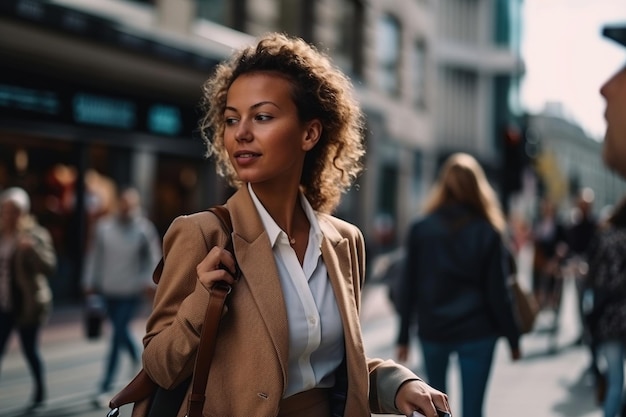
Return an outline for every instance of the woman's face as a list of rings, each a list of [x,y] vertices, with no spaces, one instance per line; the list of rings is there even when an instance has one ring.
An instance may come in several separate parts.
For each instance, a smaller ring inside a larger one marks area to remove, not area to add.
[[[607,166],[626,178],[626,65],[606,82],[602,87],[600,91],[606,102],[605,118],[607,122],[607,128],[603,148],[603,158]]]
[[[241,181],[255,184],[264,183],[282,185],[299,185],[305,154],[317,143],[321,130],[321,124],[316,120],[305,122],[299,120],[296,106],[292,98],[292,86],[286,78],[270,73],[253,73],[239,76],[228,90],[224,115],[225,124],[224,143],[230,159]]]

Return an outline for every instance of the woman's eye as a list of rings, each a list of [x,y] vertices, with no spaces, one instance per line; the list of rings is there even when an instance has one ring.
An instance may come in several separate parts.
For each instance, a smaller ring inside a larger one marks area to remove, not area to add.
[[[269,115],[264,114],[260,114],[255,117],[257,121],[267,121],[273,119],[273,117]]]
[[[237,119],[233,117],[226,117],[225,120],[225,124],[228,125],[232,125],[236,123],[237,121]]]

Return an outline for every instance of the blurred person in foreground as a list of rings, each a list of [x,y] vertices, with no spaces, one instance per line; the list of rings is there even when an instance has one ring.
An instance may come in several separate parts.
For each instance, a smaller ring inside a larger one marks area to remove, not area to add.
[[[593,294],[593,306],[588,318],[592,336],[596,341],[599,353],[606,362],[607,389],[603,405],[604,417],[615,417],[621,413],[624,417],[624,361],[626,357],[626,197],[616,207],[607,220],[603,224],[590,249],[588,285]],[[626,178],[626,66],[624,66],[601,87],[600,91],[606,102],[605,118],[607,122],[607,126],[602,154],[605,165],[623,178]],[[604,35],[626,47],[626,24],[618,26],[606,26],[603,31]]]
[[[435,388],[443,391],[447,389],[446,379],[450,357],[456,352],[460,369],[462,389],[462,417],[479,417],[483,415],[483,405],[497,340],[501,336],[507,337],[513,361],[520,358],[519,340],[520,336],[508,287],[510,254],[504,238],[506,223],[495,194],[477,160],[468,154],[458,153],[449,157],[442,168],[425,206],[425,216],[412,225],[406,239],[406,257],[400,313],[401,321],[397,343],[397,356],[400,361],[407,361],[410,337],[409,332],[412,317],[417,320],[417,334],[421,345],[428,382]]]
[[[175,387],[190,377],[211,286],[221,280],[233,286],[216,338],[215,353],[207,383],[203,413],[208,416],[365,417],[372,412],[411,415],[415,409],[430,417],[437,417],[436,407],[449,411],[447,396],[429,386],[408,369],[392,361],[365,357],[359,317],[366,262],[363,236],[357,227],[330,215],[360,170],[363,153],[363,116],[349,79],[321,52],[303,40],[271,32],[232,54],[231,58],[219,65],[204,87],[205,114],[201,121],[202,131],[212,133],[206,138],[209,154],[216,157],[219,172],[238,190],[225,203],[232,219],[234,253],[224,248],[226,239],[217,217],[206,211],[176,218],[164,236],[164,264],[144,342],[143,367],[159,386]],[[134,416],[140,414],[143,403],[134,408]]]
[[[99,387],[99,394],[95,399],[96,404],[105,407],[109,402],[105,394],[112,389],[118,365],[120,350],[127,350],[135,369],[140,365],[141,348],[132,335],[130,325],[141,305],[144,296],[151,296],[154,290],[151,274],[161,258],[160,238],[154,224],[142,214],[139,191],[132,187],[121,188],[117,197],[116,210],[113,214],[102,218],[96,223],[93,237],[87,254],[83,279],[83,288],[86,295],[99,294],[104,297],[107,315],[112,325],[112,336],[104,376]]]
[[[49,315],[52,305],[52,294],[48,281],[56,267],[56,254],[49,232],[37,223],[36,219],[30,215],[30,198],[26,191],[17,187],[11,187],[0,193],[0,360],[3,356],[12,329],[19,333],[21,347],[35,382],[33,397],[29,408],[33,410],[43,405],[46,398],[46,390],[44,364],[39,351],[39,334]]]

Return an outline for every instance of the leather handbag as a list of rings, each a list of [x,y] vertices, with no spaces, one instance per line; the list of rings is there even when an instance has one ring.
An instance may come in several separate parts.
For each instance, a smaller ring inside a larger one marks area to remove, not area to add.
[[[202,411],[205,401],[205,391],[211,363],[215,348],[216,336],[226,299],[231,290],[230,285],[219,281],[210,290],[210,296],[202,328],[192,377],[171,390],[167,390],[157,385],[143,369],[119,392],[110,401],[107,417],[118,417],[120,407],[150,398],[151,402],[148,413],[145,417],[175,417],[182,406],[190,383],[192,387],[187,406],[187,417],[202,417]],[[228,238],[227,248],[232,251],[232,242],[230,237],[232,232],[232,225],[228,210],[223,206],[215,206],[208,209],[220,219],[222,227]],[[163,266],[161,261],[155,270],[159,273]],[[236,273],[238,279],[239,272],[238,267]]]
[[[520,332],[523,334],[529,333],[533,330],[535,321],[540,309],[537,301],[532,293],[524,290],[514,276],[510,281],[510,287],[512,292],[514,308],[518,322]]]

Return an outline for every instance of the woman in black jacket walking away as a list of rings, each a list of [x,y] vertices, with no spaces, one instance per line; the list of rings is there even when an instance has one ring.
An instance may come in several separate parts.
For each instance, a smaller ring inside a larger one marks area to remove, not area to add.
[[[503,238],[506,226],[504,215],[479,163],[471,155],[460,153],[451,156],[445,163],[426,203],[425,216],[414,223],[409,232],[406,243],[407,254],[402,287],[404,291],[400,309],[401,323],[398,339],[398,360],[407,360],[410,324],[415,318],[428,382],[435,388],[446,392],[446,377],[450,355],[457,353],[460,368],[462,388],[462,417],[479,417],[483,415],[483,404],[497,339],[503,335],[508,339],[513,361],[520,358],[518,329],[507,282],[509,276],[508,251]]]

